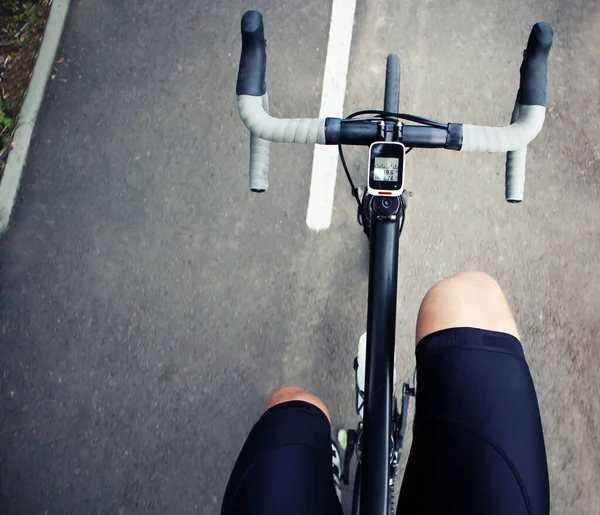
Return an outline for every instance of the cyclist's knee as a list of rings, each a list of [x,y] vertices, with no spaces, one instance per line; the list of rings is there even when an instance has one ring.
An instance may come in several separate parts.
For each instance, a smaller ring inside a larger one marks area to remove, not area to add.
[[[417,323],[417,342],[427,335],[440,330],[453,327],[474,327],[508,333],[518,337],[516,325],[506,298],[496,280],[483,272],[463,272],[443,280],[430,289],[422,302]]]
[[[475,293],[480,296],[485,297],[491,300],[500,300],[507,302],[500,286],[496,280],[485,272],[475,271],[466,271],[464,272],[459,272],[435,285],[434,288],[438,286],[445,286],[450,289],[454,293],[459,291],[466,292],[471,295]]]
[[[316,396],[307,392],[299,386],[286,386],[275,391],[272,395],[267,406],[267,409],[271,408],[276,405],[279,404],[292,401],[303,401],[313,405],[320,409],[327,417],[330,421],[330,416],[327,408],[323,402]]]

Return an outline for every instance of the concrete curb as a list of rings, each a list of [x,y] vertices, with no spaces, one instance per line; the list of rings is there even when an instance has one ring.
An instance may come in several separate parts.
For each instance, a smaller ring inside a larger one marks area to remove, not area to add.
[[[0,235],[6,230],[16,198],[22,172],[26,161],[32,134],[44,94],[47,82],[56,54],[69,6],[70,0],[53,0],[45,30],[41,47],[31,78],[27,93],[19,115],[18,124],[14,137],[14,146],[9,154],[3,176],[0,182]]]

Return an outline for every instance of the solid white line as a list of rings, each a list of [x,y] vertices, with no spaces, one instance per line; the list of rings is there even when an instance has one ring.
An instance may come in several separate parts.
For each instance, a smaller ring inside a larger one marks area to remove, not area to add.
[[[47,81],[57,50],[69,5],[69,0],[53,0],[45,31],[43,40],[30,82],[24,102],[19,115],[17,128],[14,135],[14,146],[9,154],[2,178],[0,182],[0,234],[6,229],[14,204],[29,147],[34,126],[43,97]]]
[[[333,0],[329,36],[324,74],[321,104],[319,117],[342,117],[343,109],[354,18],[356,4],[356,0]],[[330,226],[332,215],[338,155],[337,147],[316,145],[314,151],[309,200],[306,221],[309,228],[317,231],[326,229]]]

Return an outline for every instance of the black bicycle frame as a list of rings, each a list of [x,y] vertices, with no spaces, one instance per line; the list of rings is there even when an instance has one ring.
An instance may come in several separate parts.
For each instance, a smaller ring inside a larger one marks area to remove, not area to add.
[[[393,380],[394,364],[397,293],[398,258],[400,221],[398,216],[393,220],[379,219],[374,212],[371,221],[367,330],[364,424],[362,447],[362,470],[369,471],[361,476],[360,513],[372,515],[383,515],[388,513],[390,476],[390,462],[392,450]]]
[[[357,391],[357,406],[364,393],[363,420],[356,431],[349,432],[343,479],[347,484],[352,451],[356,449],[359,462],[357,480],[360,487],[354,492],[361,515],[389,515],[391,482],[397,469],[397,458],[401,450],[407,419],[408,399],[416,393],[407,383],[401,389],[402,409],[398,414],[393,387],[399,238],[405,210],[405,199],[365,195],[361,201],[344,162],[344,167],[358,205],[359,222],[367,224],[364,230],[370,238],[370,259],[365,380],[364,392]],[[398,56],[388,55],[384,111],[360,111],[346,119],[307,120],[270,120],[266,111],[266,45],[261,14],[255,11],[247,11],[242,18],[242,50],[236,88],[240,115],[251,132],[251,189],[260,193],[268,187],[268,169],[269,149],[267,140],[335,145],[369,145],[376,141],[398,141],[412,148],[442,148],[454,150],[482,150],[477,142],[484,132],[481,127],[471,127],[468,145],[464,145],[465,134],[462,124],[454,123],[445,124],[413,115],[399,114],[400,73]],[[540,23],[533,27],[524,55],[515,114],[525,107],[546,105],[547,62],[553,34],[550,24]],[[524,151],[531,138],[524,135],[523,146],[509,151],[507,163],[507,201],[521,202],[524,168],[517,169],[516,162],[522,159],[520,166],[524,166]],[[410,120],[420,125],[401,124],[400,119]],[[298,128],[312,126],[310,135]],[[368,114],[376,118],[351,118]],[[484,147],[494,151],[494,145],[486,143]],[[355,364],[357,372],[359,363],[356,359]],[[255,178],[259,186],[253,186]]]

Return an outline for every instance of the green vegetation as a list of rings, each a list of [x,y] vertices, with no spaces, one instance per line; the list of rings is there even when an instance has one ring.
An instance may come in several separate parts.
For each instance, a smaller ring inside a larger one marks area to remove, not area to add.
[[[10,105],[6,102],[0,100],[0,127],[1,141],[0,147],[4,148],[10,144],[11,135],[16,125],[15,121],[12,117],[7,114],[10,113]]]
[[[51,0],[24,1],[16,0],[0,0],[0,141],[0,157],[5,157],[7,148],[10,144],[16,124],[18,114],[28,86],[29,80],[39,48]]]

